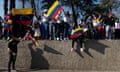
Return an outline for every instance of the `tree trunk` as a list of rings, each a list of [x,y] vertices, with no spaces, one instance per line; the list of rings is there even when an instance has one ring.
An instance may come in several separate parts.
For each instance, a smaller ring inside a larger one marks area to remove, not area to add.
[[[34,10],[36,16],[36,9],[34,0],[31,0],[31,6]]]
[[[22,8],[25,8],[25,0],[22,0]]]
[[[74,6],[71,0],[71,4],[73,16],[74,24],[75,22],[74,26],[75,26],[79,25],[77,23],[77,18],[75,13]]]
[[[8,11],[8,0],[4,0],[4,15],[6,15]]]
[[[11,12],[12,8],[15,8],[15,0],[10,0],[10,10]]]
[[[34,1],[35,0],[31,0],[31,7],[34,8],[35,8]]]

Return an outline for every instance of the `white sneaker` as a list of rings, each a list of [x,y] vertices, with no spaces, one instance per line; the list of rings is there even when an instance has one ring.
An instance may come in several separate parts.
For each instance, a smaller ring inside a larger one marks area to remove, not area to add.
[[[11,39],[9,38],[11,37],[7,37],[7,40]]]
[[[71,48],[71,52],[75,49]]]
[[[56,39],[59,40],[59,38]]]
[[[81,52],[85,51],[84,50],[84,48],[80,48]]]

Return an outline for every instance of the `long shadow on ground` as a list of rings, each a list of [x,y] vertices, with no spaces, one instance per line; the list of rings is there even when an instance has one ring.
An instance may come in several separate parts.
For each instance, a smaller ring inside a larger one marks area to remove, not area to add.
[[[57,54],[60,55],[64,55],[62,53],[46,45],[44,45],[44,51],[48,52],[49,53]]]
[[[96,40],[87,40],[85,44],[86,51],[89,51],[90,48],[102,54],[105,54],[105,49],[109,47],[110,46],[105,45],[101,43]]]
[[[89,49],[92,49],[102,54],[105,54],[105,49],[109,47],[108,46],[101,43],[96,40],[87,40],[85,43],[85,48],[84,52],[88,55],[93,58],[93,56],[90,52]],[[81,54],[80,50],[80,46],[78,41],[77,44],[76,49],[77,47],[76,52],[80,57],[84,58],[85,57]]]
[[[30,50],[32,59],[31,60],[31,69],[36,69],[34,70],[41,69],[49,69],[49,64],[47,60],[42,56],[43,52],[41,49],[37,48],[32,48],[32,44],[28,44],[28,46]]]

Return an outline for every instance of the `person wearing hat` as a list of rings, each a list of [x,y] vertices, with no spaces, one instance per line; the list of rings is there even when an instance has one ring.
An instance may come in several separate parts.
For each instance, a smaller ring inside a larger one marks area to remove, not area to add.
[[[11,72],[11,66],[12,64],[12,69],[15,70],[15,65],[17,54],[17,46],[18,44],[21,40],[14,37],[15,36],[10,35],[10,37],[8,45],[9,58],[8,65],[8,72]]]

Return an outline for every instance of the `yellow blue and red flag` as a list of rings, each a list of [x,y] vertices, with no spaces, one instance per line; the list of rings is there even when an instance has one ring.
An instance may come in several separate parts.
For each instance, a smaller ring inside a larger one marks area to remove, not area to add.
[[[83,31],[84,33],[84,28],[77,28],[73,30],[72,30],[70,38],[73,39],[79,37],[81,34],[82,36]]]
[[[28,8],[14,9],[13,7],[12,11],[12,15],[13,15],[15,20],[17,24],[22,24],[20,25],[28,26],[32,24],[33,17],[34,13],[34,10],[32,8]]]
[[[57,16],[62,9],[62,7],[59,3],[59,1],[55,1],[52,5],[48,10],[47,14],[50,18],[55,19],[56,19]]]

